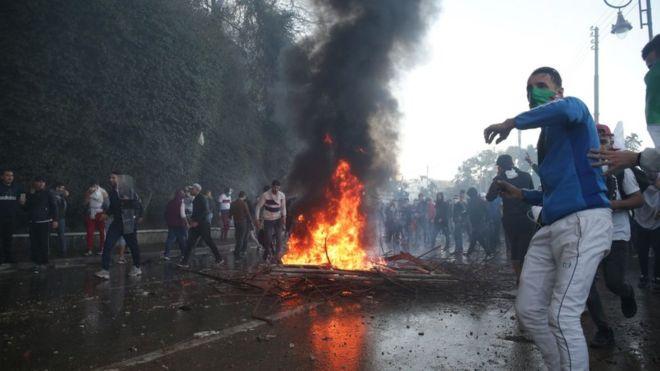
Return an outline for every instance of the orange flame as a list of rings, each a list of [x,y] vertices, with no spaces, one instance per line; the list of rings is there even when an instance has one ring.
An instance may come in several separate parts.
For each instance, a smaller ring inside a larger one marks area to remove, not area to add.
[[[281,258],[284,264],[329,265],[340,269],[353,270],[364,270],[369,269],[374,265],[369,259],[362,245],[365,234],[366,219],[360,210],[362,199],[363,186],[357,178],[352,173],[348,162],[341,159],[332,177],[330,185],[326,191],[327,204],[325,209],[311,216],[299,216],[298,220],[304,223],[302,228],[297,228],[288,241],[288,252]]]

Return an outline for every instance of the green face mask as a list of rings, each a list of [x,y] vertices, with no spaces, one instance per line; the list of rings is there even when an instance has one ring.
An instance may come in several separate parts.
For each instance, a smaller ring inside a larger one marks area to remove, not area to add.
[[[543,88],[532,87],[532,91],[528,93],[528,97],[530,108],[534,108],[541,105],[545,104],[551,101],[556,94],[555,92],[549,89]]]

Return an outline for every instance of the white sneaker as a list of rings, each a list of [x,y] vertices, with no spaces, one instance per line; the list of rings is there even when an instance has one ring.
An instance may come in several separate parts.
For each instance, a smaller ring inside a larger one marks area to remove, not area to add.
[[[135,277],[141,275],[142,273],[141,269],[137,267],[133,266],[130,272],[129,271],[129,276]]]
[[[103,269],[95,273],[95,276],[99,278],[105,279],[109,279],[110,278],[108,270]]]

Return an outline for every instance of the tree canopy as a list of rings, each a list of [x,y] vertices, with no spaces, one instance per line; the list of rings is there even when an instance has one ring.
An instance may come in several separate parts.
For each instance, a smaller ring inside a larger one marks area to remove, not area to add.
[[[144,198],[156,201],[148,211],[153,219],[160,218],[160,207],[175,189],[194,181],[212,190],[220,190],[226,185],[253,194],[271,179],[285,175],[291,156],[292,142],[285,126],[274,120],[275,97],[272,90],[277,79],[280,50],[293,43],[295,18],[292,10],[272,0],[228,1],[218,2],[166,0],[160,1],[58,1],[42,0],[8,2],[4,4],[3,52],[0,58],[0,76],[4,90],[0,103],[3,133],[0,137],[1,166],[13,168],[21,180],[43,173],[51,181],[62,181],[71,187],[75,207],[91,178],[104,181],[111,170],[116,169],[133,176]],[[202,146],[198,140],[202,133],[205,140]]]

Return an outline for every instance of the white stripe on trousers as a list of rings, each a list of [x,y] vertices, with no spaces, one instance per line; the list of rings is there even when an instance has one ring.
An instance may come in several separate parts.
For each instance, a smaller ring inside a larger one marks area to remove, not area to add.
[[[580,321],[595,273],[600,262],[608,254],[612,240],[612,226],[611,209],[600,208],[576,212],[540,229],[533,238],[524,261],[516,303],[516,309],[520,325],[530,333],[543,356],[545,363],[549,370],[589,370],[589,359],[587,347]]]

